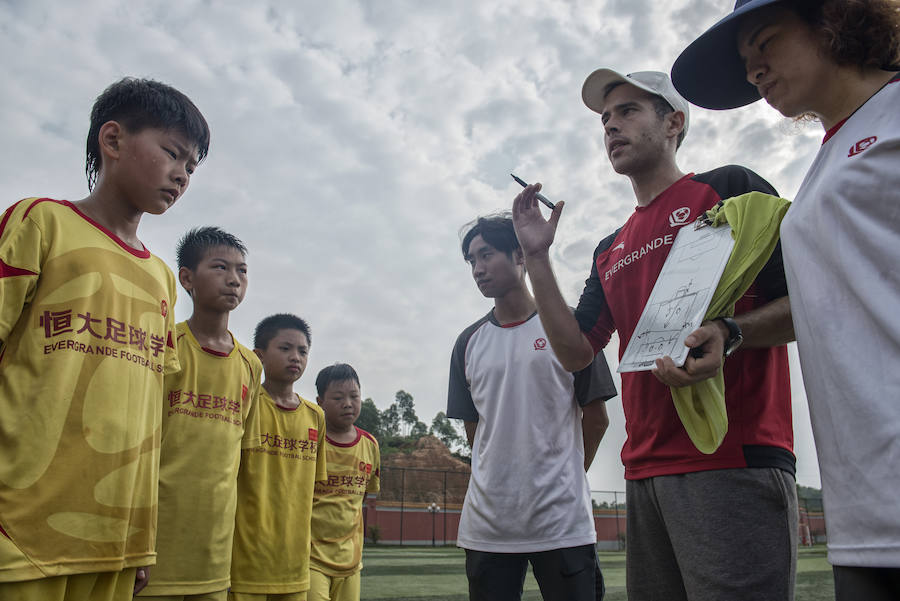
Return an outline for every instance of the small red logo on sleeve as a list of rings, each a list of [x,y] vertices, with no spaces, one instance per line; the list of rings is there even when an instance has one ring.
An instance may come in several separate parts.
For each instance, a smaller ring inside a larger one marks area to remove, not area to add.
[[[308,439],[311,441],[318,441],[318,431],[317,429],[309,428],[308,431]]]
[[[542,350],[546,349],[547,343],[546,339],[542,338],[537,338],[534,342],[534,350]]]
[[[864,151],[871,146],[877,141],[877,136],[872,136],[861,140],[856,143],[850,150],[847,157],[852,157]]]
[[[166,317],[168,313],[168,306],[167,302],[164,298],[161,302],[160,311],[161,309],[161,316]]]
[[[248,388],[246,385],[242,385],[242,389],[241,396],[242,400],[246,400],[247,398],[248,392]]]

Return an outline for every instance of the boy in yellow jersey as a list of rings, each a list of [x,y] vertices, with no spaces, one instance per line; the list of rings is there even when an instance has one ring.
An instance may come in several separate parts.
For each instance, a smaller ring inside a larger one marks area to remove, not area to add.
[[[320,407],[295,394],[292,387],[305,371],[310,347],[310,329],[305,321],[291,314],[276,314],[263,319],[256,328],[254,346],[264,366],[265,377],[260,403],[261,445],[243,452],[238,483],[238,504],[231,569],[232,583],[230,601],[306,601],[309,582],[310,523],[314,483],[327,477],[321,443],[325,435],[325,417]]]
[[[162,214],[185,192],[194,168],[208,154],[209,128],[196,106],[183,93],[156,81],[125,78],[105,89],[93,106],[87,144],[88,197],[75,202],[34,197],[17,202],[0,216],[0,599],[7,601],[117,601],[127,599],[146,582],[155,554],[159,429],[164,375],[179,370],[174,341],[175,280],[170,270],[142,244],[136,232],[143,213]]]
[[[350,365],[337,363],[321,370],[316,379],[317,401],[324,410],[328,435],[325,442],[328,477],[327,482],[316,484],[312,520],[312,539],[309,601],[359,601],[361,561],[364,533],[362,507],[365,494],[378,492],[380,481],[380,454],[378,444],[373,436],[354,425],[361,408],[360,382],[357,373]]]
[[[153,579],[142,595],[161,601],[225,601],[229,584],[230,561],[237,496],[237,475],[242,449],[259,445],[258,402],[262,365],[254,353],[236,341],[228,329],[229,314],[242,302],[247,286],[246,248],[236,237],[212,226],[190,230],[178,244],[179,281],[194,301],[192,317],[176,326],[178,356],[182,371],[166,379],[162,423],[159,494],[158,560]]]

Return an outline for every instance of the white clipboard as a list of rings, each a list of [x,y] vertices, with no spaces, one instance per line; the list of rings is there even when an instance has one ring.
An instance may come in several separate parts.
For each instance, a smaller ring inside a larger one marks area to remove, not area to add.
[[[735,243],[728,224],[710,228],[701,222],[680,229],[619,364],[618,373],[653,370],[656,359],[669,355],[677,366],[682,366],[686,360],[690,349],[684,345],[685,338],[701,325]]]

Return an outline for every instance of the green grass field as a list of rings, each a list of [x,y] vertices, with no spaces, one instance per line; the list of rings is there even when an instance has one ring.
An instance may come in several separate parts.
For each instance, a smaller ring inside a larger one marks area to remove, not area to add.
[[[423,601],[467,601],[468,597],[464,565],[464,551],[451,547],[402,547],[366,546],[363,555],[362,600]],[[834,598],[832,575],[824,547],[800,550],[798,562],[796,593],[796,601],[822,601]],[[599,556],[607,587],[607,601],[625,601],[625,558],[623,552],[600,552]],[[524,601],[541,601],[537,585],[529,571],[523,596]]]

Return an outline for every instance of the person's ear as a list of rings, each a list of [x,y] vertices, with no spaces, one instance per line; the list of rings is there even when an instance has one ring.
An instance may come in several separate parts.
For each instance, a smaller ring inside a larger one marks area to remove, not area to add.
[[[192,280],[194,274],[189,268],[185,267],[180,267],[178,273],[178,278],[180,283],[190,296],[192,296],[193,286]]]
[[[100,127],[98,135],[99,148],[102,155],[112,160],[117,160],[120,155],[122,137],[125,131],[121,124],[116,121],[108,121]]]
[[[667,123],[668,125],[668,135],[677,138],[683,130],[685,125],[685,114],[681,111],[675,111],[667,115],[668,119]]]

